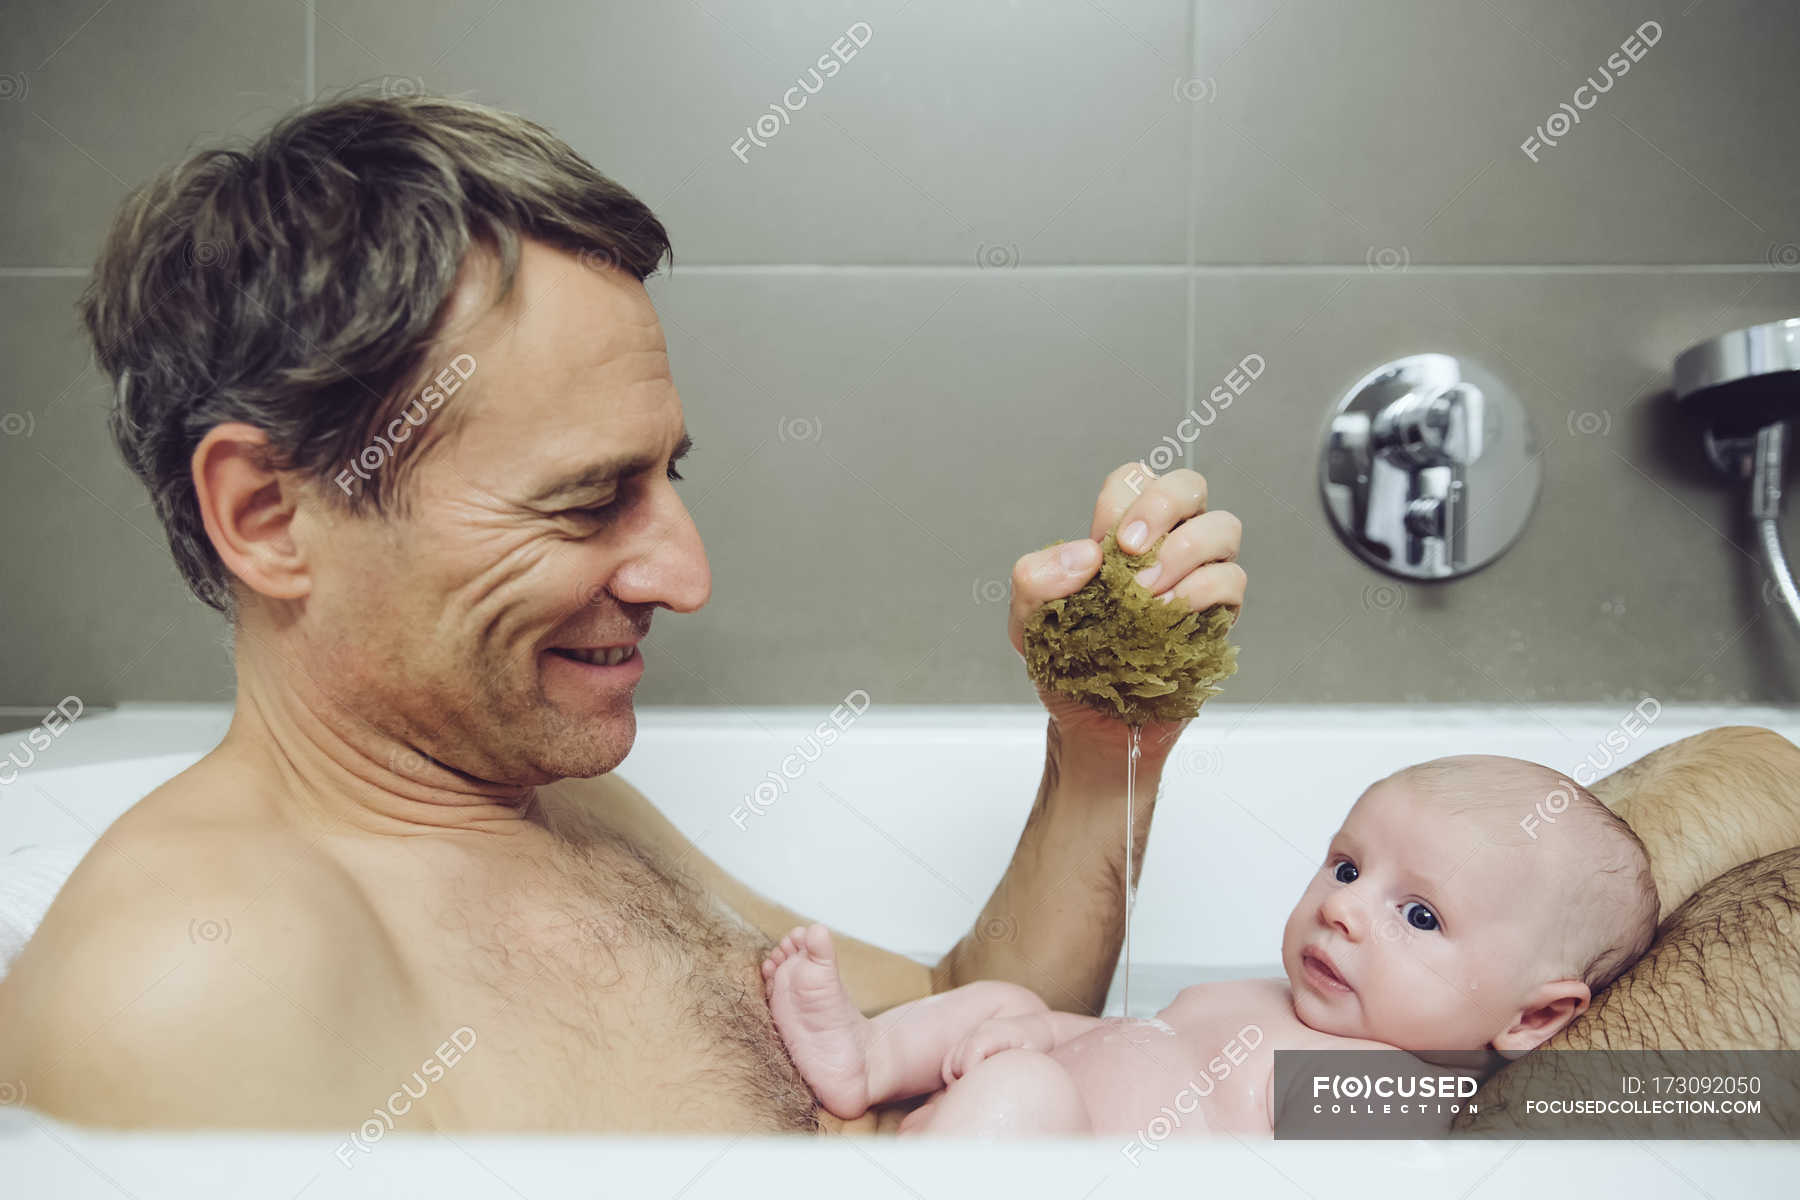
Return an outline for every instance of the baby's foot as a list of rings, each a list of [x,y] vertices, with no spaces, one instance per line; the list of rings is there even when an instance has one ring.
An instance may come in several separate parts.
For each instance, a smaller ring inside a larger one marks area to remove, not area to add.
[[[828,1111],[844,1120],[862,1115],[869,1106],[867,1061],[868,1021],[857,1009],[839,975],[830,934],[823,924],[793,928],[770,953],[762,965],[772,1016],[801,1075]]]

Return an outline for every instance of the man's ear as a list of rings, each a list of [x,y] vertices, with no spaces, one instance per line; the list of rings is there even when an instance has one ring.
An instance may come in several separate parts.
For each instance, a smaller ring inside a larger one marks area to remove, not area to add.
[[[211,428],[194,450],[190,465],[198,507],[211,543],[227,568],[256,594],[275,599],[295,599],[307,595],[311,589],[310,571],[294,540],[291,527],[300,498],[295,478],[268,465],[268,435],[251,425],[231,421]]]
[[[1493,1039],[1493,1048],[1507,1059],[1517,1059],[1554,1036],[1590,1006],[1591,993],[1586,983],[1575,979],[1562,979],[1542,984],[1529,994],[1525,1005],[1511,1024]]]

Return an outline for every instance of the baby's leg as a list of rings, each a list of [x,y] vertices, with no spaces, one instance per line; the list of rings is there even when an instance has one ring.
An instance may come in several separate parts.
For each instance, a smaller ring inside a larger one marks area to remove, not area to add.
[[[1767,728],[1730,725],[1696,733],[1655,751],[1595,782],[1590,789],[1637,832],[1648,852],[1664,920],[1703,887],[1738,867],[1800,844],[1800,748]]]
[[[828,929],[818,924],[790,931],[762,965],[772,1014],[796,1067],[830,1113],[849,1120],[875,1104],[932,1091],[941,1086],[944,1057],[969,1033],[992,1018],[1047,1012],[1047,1005],[1027,989],[999,981],[982,981],[898,1006],[869,1019],[861,1015],[841,981]]]
[[[1009,1049],[976,1063],[961,1079],[905,1119],[897,1132],[904,1135],[916,1133],[965,1136],[1012,1137],[1080,1135],[1092,1132],[1090,1118],[1074,1080],[1063,1067],[1048,1055],[1025,1049]]]

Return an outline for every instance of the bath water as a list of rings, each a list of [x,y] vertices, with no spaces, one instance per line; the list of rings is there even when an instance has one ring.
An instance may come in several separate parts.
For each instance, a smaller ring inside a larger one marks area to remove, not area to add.
[[[1135,825],[1134,803],[1136,767],[1140,754],[1141,723],[1129,725],[1130,737],[1127,761],[1127,785],[1125,801],[1124,862],[1124,898],[1123,972],[1121,980],[1121,1016],[1128,1017],[1132,961],[1132,931],[1136,884],[1133,868],[1134,831]]]

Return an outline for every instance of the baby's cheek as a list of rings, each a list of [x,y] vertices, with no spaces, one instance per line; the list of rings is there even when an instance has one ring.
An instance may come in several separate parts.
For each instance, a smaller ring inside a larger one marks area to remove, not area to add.
[[[1401,981],[1402,986],[1388,989],[1376,1039],[1409,1049],[1426,1050],[1458,1050],[1471,1048],[1469,1043],[1477,1038],[1470,1032],[1478,1006],[1470,998],[1459,994],[1459,985],[1440,975],[1420,970],[1418,977]]]
[[[1418,987],[1423,986],[1403,970],[1395,970],[1390,966],[1374,973],[1374,978],[1366,980],[1344,1012],[1353,1016],[1360,1028],[1345,1034],[1395,1044],[1417,1035],[1421,1022],[1429,1020],[1429,1015],[1420,1011]]]

